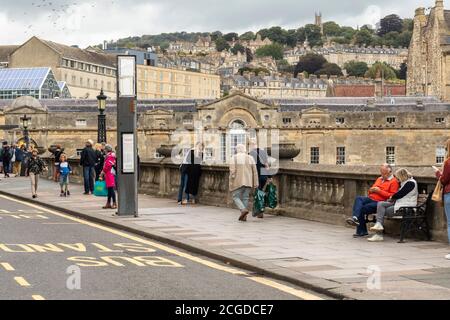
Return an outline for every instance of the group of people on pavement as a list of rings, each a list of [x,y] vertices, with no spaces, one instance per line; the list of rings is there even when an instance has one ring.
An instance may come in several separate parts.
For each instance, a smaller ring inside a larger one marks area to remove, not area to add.
[[[21,145],[20,147],[15,144],[9,146],[8,142],[4,141],[0,150],[0,173],[3,173],[5,178],[9,178],[11,173],[15,176],[19,176],[25,174],[27,163],[31,153],[31,149],[27,150],[25,145]],[[22,172],[22,168],[24,169]]]
[[[111,145],[103,143],[102,144],[98,143],[94,145],[93,140],[87,140],[85,146],[80,155],[80,164],[83,169],[84,191],[84,195],[94,194],[94,189],[95,181],[103,180],[105,181],[108,194],[107,197],[107,201],[103,209],[116,209],[117,207],[116,189],[117,163],[116,153]]]
[[[244,145],[240,144],[236,146],[236,154],[231,158],[230,167],[229,189],[232,195],[233,200],[240,211],[239,221],[247,222],[247,216],[250,212],[248,208],[251,191],[258,188],[262,190],[266,186],[269,176],[265,170],[269,170],[269,157],[266,151],[262,148],[258,148],[256,139],[251,139],[250,144],[251,150],[248,154]],[[195,146],[186,153],[180,167],[180,182],[178,196],[178,205],[184,205],[189,203],[194,204],[198,202],[197,196],[199,191],[200,180],[202,172],[201,165],[203,161],[204,150],[204,143],[198,142]],[[262,213],[255,216],[259,218],[264,218]]]
[[[348,224],[356,227],[355,239],[369,236],[366,220],[367,215],[376,214],[376,222],[374,226],[369,229],[376,233],[367,239],[370,242],[378,242],[383,241],[384,223],[385,218],[395,216],[401,208],[412,207],[417,207],[419,191],[418,184],[411,173],[406,168],[397,169],[394,174],[392,166],[385,164],[380,168],[381,175],[369,190],[367,196],[360,196],[356,198],[354,202],[352,216],[346,220]],[[445,147],[446,153],[445,161],[442,169],[436,171],[436,177],[442,185],[442,201],[447,219],[448,237],[450,242],[450,138],[446,143]],[[444,257],[450,261],[450,254]]]

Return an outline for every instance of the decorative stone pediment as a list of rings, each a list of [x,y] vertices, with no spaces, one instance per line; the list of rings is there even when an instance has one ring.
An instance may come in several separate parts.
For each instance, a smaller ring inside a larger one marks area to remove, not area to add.
[[[302,115],[313,116],[329,115],[328,114],[330,113],[325,109],[324,109],[317,107],[311,107],[313,108],[305,109],[306,110],[302,111]]]
[[[170,111],[158,109],[154,109],[156,110],[150,110],[146,112],[146,115],[153,116],[172,116],[174,112]]]
[[[7,114],[25,114],[48,113],[48,109],[44,106],[36,99],[32,97],[28,96],[23,96],[15,99],[11,105],[5,108],[4,113]]]

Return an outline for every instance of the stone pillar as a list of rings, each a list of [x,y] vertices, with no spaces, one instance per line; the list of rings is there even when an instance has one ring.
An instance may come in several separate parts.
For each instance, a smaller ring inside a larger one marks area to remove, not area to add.
[[[347,180],[347,178],[344,182],[344,211],[347,216],[352,216],[352,212],[354,201],[357,195],[357,182],[354,180]]]

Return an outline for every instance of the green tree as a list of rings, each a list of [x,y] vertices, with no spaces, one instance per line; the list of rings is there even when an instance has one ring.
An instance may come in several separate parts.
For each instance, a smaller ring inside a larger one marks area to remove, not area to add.
[[[290,74],[294,73],[294,66],[289,64],[287,60],[283,59],[278,61],[277,62],[277,67],[280,72],[288,73]]]
[[[308,40],[309,41],[311,46],[319,46],[323,45],[321,31],[320,27],[316,25],[312,24],[308,24],[304,27],[305,37],[307,36]]]
[[[398,32],[398,33],[402,32],[403,28],[403,22],[401,18],[397,15],[396,14],[392,14],[387,16],[380,20],[380,28],[378,31],[378,35],[382,36],[390,32]]]
[[[396,73],[394,69],[391,66],[384,62],[375,62],[377,63],[373,64],[371,68],[367,71],[365,76],[369,78],[376,79],[381,78],[384,74],[384,79],[389,80],[396,79]]]
[[[344,68],[349,76],[362,77],[364,77],[369,68],[368,67],[367,63],[363,62],[355,61],[351,61],[346,63],[345,62]]]
[[[216,32],[213,32],[210,34],[212,41],[216,42],[214,41],[216,41],[223,36],[222,32],[218,31],[214,31]]]
[[[230,45],[228,43],[223,37],[221,37],[216,40],[215,41],[217,51],[221,52],[225,50],[229,50],[230,49]]]
[[[355,36],[356,32],[358,31],[351,27],[343,26],[345,27],[341,27],[341,37],[343,37],[349,41],[349,42],[353,40],[354,34]]]
[[[272,44],[264,46],[256,50],[256,55],[259,57],[265,57],[270,56],[274,58],[275,60],[279,60],[283,59],[284,53],[283,46],[277,43]]]
[[[303,72],[307,72],[309,74],[313,74],[321,69],[326,62],[327,64],[327,60],[321,55],[316,54],[312,53],[308,53],[300,58],[300,59],[294,70],[294,77],[297,77],[298,74]]]
[[[354,37],[354,43],[359,46],[365,46],[372,45],[373,41],[373,37],[371,33],[367,30],[364,29],[357,32]]]
[[[330,76],[332,75],[341,76],[343,75],[342,70],[337,64],[333,63],[328,63],[328,62],[324,64],[321,69],[315,72],[316,75],[325,75]]]
[[[362,26],[360,30],[362,30],[360,31],[364,30],[368,31],[371,34],[373,35],[375,32],[375,31],[371,25],[367,24],[366,24]]]
[[[404,32],[406,31],[410,31],[412,32],[414,28],[414,20],[409,18],[406,18],[402,20],[403,27],[402,31]]]
[[[407,65],[405,62],[401,64],[400,69],[396,72],[397,74],[398,79],[405,80],[406,80],[407,76]]]
[[[239,51],[240,52],[243,54],[245,53],[246,49],[244,46],[238,43],[237,44],[236,43],[232,49],[231,47],[231,52],[236,55]]]
[[[263,29],[258,32],[264,40],[264,38],[269,38],[271,41],[276,42],[282,44],[287,44],[288,32],[288,31],[278,26],[274,27],[272,27],[268,29]]]
[[[328,21],[330,22],[326,22],[323,24],[324,32],[325,36],[339,36],[341,33],[341,28],[337,23],[333,21]]]
[[[247,32],[246,32],[241,35],[240,35],[239,39],[245,41],[249,41],[254,40],[256,36],[254,32],[250,31],[249,31]]]
[[[238,40],[239,37],[237,33],[231,32],[233,33],[230,33],[223,35],[223,37],[226,41],[230,42],[234,40],[232,39]]]
[[[412,37],[412,31],[404,31],[399,35],[395,46],[398,47],[409,47]]]

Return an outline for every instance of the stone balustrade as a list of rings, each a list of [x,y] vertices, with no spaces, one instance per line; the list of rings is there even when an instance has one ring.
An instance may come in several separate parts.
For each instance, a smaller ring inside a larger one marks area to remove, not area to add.
[[[279,205],[277,209],[266,211],[270,213],[339,225],[345,225],[345,218],[351,216],[352,208],[355,197],[359,195],[365,195],[372,184],[379,175],[379,168],[370,166],[349,166],[305,165],[282,160],[278,174],[274,178],[274,182],[278,189]],[[179,166],[167,159],[156,159],[142,162],[140,168],[139,191],[144,194],[176,200],[179,184]],[[217,206],[234,207],[228,188],[229,182],[229,171],[227,165],[204,165],[200,184],[199,197],[200,203]],[[446,221],[442,206],[433,202],[430,223],[434,239],[438,240],[447,241]],[[414,167],[407,168],[414,174],[419,184],[420,193],[433,192],[436,182],[432,168]],[[71,179],[72,182],[82,182],[82,169],[78,164],[78,159],[70,159],[74,173]],[[395,234],[399,232],[399,223],[394,221],[386,221],[386,232]],[[54,169],[50,168],[48,175],[52,175]],[[349,229],[349,235],[353,232]]]

